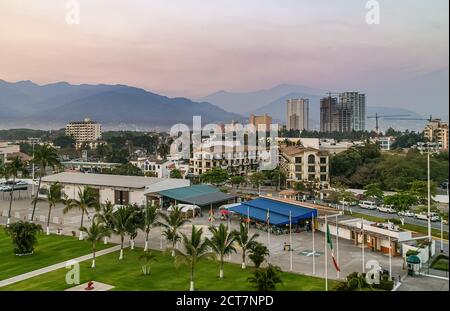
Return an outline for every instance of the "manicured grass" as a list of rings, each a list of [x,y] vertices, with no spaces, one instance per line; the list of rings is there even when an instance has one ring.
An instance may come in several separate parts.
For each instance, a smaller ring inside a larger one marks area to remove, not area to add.
[[[374,216],[367,215],[359,213],[354,213],[354,212],[351,214],[346,212],[345,214],[357,218],[362,218],[369,221],[378,222],[382,223],[387,221],[388,219],[383,218]],[[427,227],[422,226],[418,225],[404,223],[406,224],[400,227],[407,230],[413,231],[427,235],[428,231]],[[433,237],[440,238],[441,234],[440,230],[439,230],[432,228],[431,232]],[[449,236],[448,232],[444,232],[443,235],[444,239],[448,239],[450,237]]]
[[[38,242],[35,247],[34,254],[27,256],[16,256],[13,251],[13,247],[11,239],[5,232],[4,227],[0,226],[0,280],[6,279],[18,275],[38,269],[67,260],[91,253],[91,244],[85,241],[79,241],[78,238],[63,236],[38,234]],[[98,250],[113,246],[111,244],[107,245],[101,243],[97,245]]]
[[[445,271],[449,271],[449,258],[444,256],[438,256],[434,262],[433,262],[431,267],[434,269]]]
[[[170,291],[179,290],[184,291],[189,289],[189,269],[185,266],[176,267],[173,259],[169,254],[153,251],[157,257],[157,261],[152,263],[150,276],[142,276],[141,265],[138,257],[143,253],[142,249],[132,250],[126,250],[124,259],[119,261],[117,252],[102,256],[97,259],[95,269],[90,268],[90,261],[80,263],[80,282],[84,283],[92,280],[116,286],[113,290],[144,291]],[[240,265],[228,263],[225,264],[223,280],[218,278],[219,267],[216,261],[200,261],[197,266],[195,284],[196,290],[213,291],[238,291],[253,290],[247,280],[253,269],[249,267],[242,271]],[[68,270],[62,269],[1,288],[0,290],[63,290],[75,286],[65,284],[65,276]],[[324,279],[283,272],[282,276],[283,284],[278,286],[276,290],[297,291],[324,291],[325,283]],[[329,280],[329,288],[333,288],[338,282]]]

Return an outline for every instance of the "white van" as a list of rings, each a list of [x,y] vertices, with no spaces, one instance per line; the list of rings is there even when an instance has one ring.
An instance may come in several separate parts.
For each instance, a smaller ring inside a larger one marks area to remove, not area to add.
[[[377,206],[375,202],[369,201],[364,201],[360,202],[359,206],[362,208],[366,209],[373,210],[377,209]]]

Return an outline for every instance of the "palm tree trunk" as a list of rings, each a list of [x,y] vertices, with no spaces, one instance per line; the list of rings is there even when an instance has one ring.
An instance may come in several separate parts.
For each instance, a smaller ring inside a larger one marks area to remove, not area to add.
[[[246,257],[246,253],[244,249],[243,248],[242,259],[242,263],[241,267],[242,269],[246,269],[246,265],[245,261]]]
[[[49,226],[50,222],[50,218],[52,206],[53,205],[49,204],[49,208],[47,220],[46,233],[48,235],[50,235],[50,231]]]
[[[7,224],[9,227],[11,217],[12,203],[13,199],[13,195],[15,187],[15,176],[13,176],[13,181],[12,188],[10,194],[10,198],[8,214]]]
[[[172,257],[175,257],[175,252],[176,240],[175,240],[171,243],[173,244],[172,247]]]
[[[96,266],[95,261],[96,257],[95,242],[93,244],[93,256],[91,268],[95,268]]]
[[[121,235],[121,247],[120,251],[119,260],[122,260],[123,258],[123,249],[124,237],[125,236]]]
[[[35,195],[35,199],[33,205],[32,215],[31,218],[31,222],[33,222],[36,208],[38,196],[40,190],[41,184],[42,174],[40,174],[39,179],[37,191]]]
[[[81,231],[81,228],[83,228],[84,214],[84,210],[82,210],[81,221],[80,227],[80,231],[79,240],[83,240],[83,231]]]
[[[146,231],[146,235],[145,244],[144,251],[147,251],[148,249],[149,234],[149,231]]]
[[[219,278],[222,279],[223,277],[223,271],[224,273],[223,268],[223,257],[222,255],[220,261],[220,265]]]
[[[195,264],[191,263],[191,272],[190,287],[190,291],[194,291],[195,290],[194,283],[194,265]]]

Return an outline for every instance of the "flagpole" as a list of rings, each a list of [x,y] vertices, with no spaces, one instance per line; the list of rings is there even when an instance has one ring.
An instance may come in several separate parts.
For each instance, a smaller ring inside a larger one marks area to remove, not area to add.
[[[392,257],[390,256],[392,256],[391,252],[392,254],[391,247],[392,249],[391,244],[391,239],[389,234],[388,238],[389,242],[389,280],[392,280]]]
[[[268,208],[267,210],[267,218],[266,220],[267,224],[268,240],[268,244],[269,254],[268,259],[269,265],[270,263],[270,212]]]
[[[247,230],[249,231],[250,218],[249,207],[248,205],[247,207]]]
[[[325,231],[324,229],[325,235],[325,244],[324,242],[325,248],[325,290],[328,291],[328,270],[327,265],[328,261],[327,248],[327,231],[328,225],[327,220],[327,216],[325,216]]]
[[[339,215],[337,213],[336,218],[336,246],[337,250],[336,255],[336,260],[339,267],[339,234],[338,221],[338,217]],[[339,280],[340,276],[340,272],[341,271],[337,270],[337,277]]]
[[[313,257],[313,275],[315,275],[315,229],[314,218],[314,214],[312,214],[312,245],[313,251],[312,249]]]
[[[365,273],[365,255],[364,248],[365,244],[364,231],[364,221],[362,217],[361,219],[362,236],[362,273]]]
[[[290,271],[293,271],[293,262],[292,245],[292,219],[291,210],[289,213],[289,227],[290,243],[289,247],[290,257]]]

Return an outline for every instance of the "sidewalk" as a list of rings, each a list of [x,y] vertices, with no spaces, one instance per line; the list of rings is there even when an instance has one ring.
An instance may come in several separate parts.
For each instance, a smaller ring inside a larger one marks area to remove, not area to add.
[[[60,269],[65,267],[67,262],[70,260],[74,260],[80,262],[86,261],[92,259],[92,253],[87,255],[86,255],[59,263],[49,266],[36,270],[26,273],[7,279],[0,281],[0,287],[2,287],[21,281],[40,275],[56,270]],[[97,257],[118,251],[120,249],[120,245],[118,245],[113,247],[96,252],[96,257]]]

